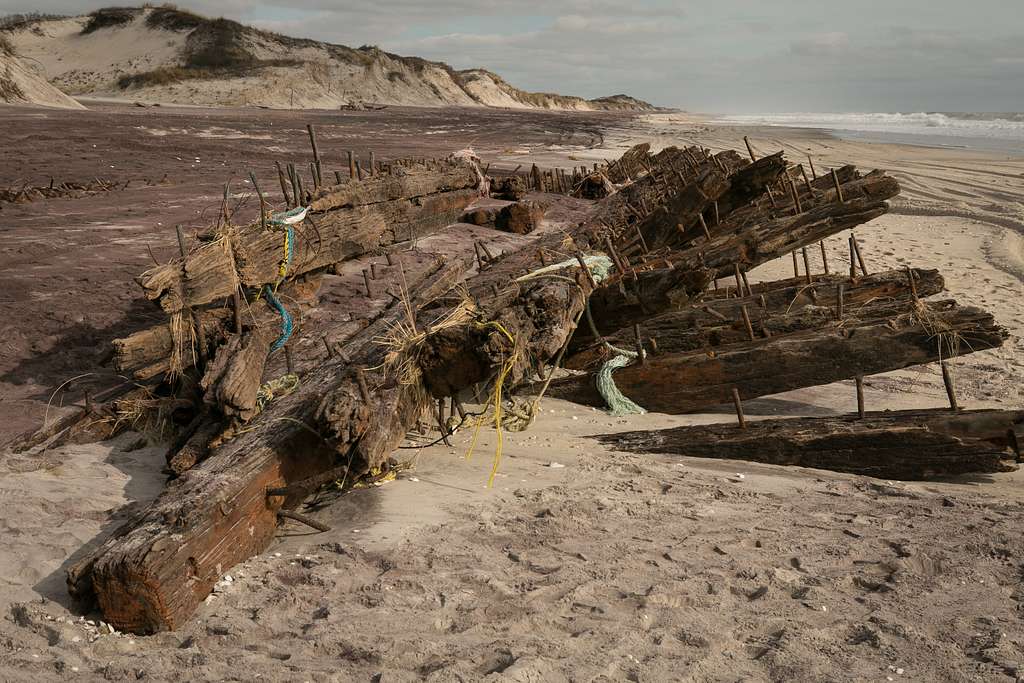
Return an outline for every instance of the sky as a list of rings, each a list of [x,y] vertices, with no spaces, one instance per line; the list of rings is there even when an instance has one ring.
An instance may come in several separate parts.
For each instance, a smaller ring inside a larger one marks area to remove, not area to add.
[[[521,89],[594,97],[624,92],[656,104],[707,113],[894,111],[1024,112],[1024,0],[647,0],[266,0],[191,0],[177,5],[210,16],[222,16],[278,32],[353,46],[376,45],[390,52],[448,62],[455,68],[486,67]],[[0,0],[0,15],[28,10],[72,14],[88,13],[103,3],[71,0]]]

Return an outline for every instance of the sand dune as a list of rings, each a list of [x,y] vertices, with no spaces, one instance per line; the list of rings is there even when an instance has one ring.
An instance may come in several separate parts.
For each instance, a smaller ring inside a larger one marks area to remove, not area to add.
[[[366,103],[419,106],[479,106],[529,109],[596,110],[653,110],[652,106],[624,95],[593,99],[522,91],[486,69],[454,70],[446,64],[391,54],[375,47],[353,48],[269,33],[223,19],[212,20],[170,7],[152,8],[110,8],[79,17],[27,21],[2,31],[21,53],[38,62],[45,77],[66,93],[108,98],[128,98],[142,102],[218,106],[261,106],[275,108],[332,108]]]
[[[9,51],[4,43],[0,43],[0,103],[15,104],[30,104],[54,107],[81,109],[83,105],[66,95],[26,66],[13,52]]]

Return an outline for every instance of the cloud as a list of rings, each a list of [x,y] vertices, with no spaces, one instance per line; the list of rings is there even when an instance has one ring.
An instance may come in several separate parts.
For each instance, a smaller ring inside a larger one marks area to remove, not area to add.
[[[790,51],[795,55],[807,57],[836,56],[844,55],[848,52],[850,44],[849,36],[844,32],[829,32],[814,35],[794,41],[790,46]]]
[[[178,0],[179,6],[210,16],[225,16],[282,33],[353,46],[373,44],[391,52],[444,61],[456,68],[487,67],[518,87],[592,97],[621,91],[656,103],[701,111],[956,110],[1024,110],[1024,30],[1020,18],[1020,0],[976,0],[969,4],[928,0],[859,0],[855,3],[789,0],[753,3],[749,0],[516,0],[293,0]],[[0,0],[0,14],[29,10],[73,14],[89,12],[112,0],[107,0],[13,0]]]

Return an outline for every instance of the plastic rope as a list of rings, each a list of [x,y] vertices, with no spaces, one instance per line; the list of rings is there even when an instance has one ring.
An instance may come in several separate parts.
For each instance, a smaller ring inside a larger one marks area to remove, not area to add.
[[[271,352],[278,350],[283,347],[290,337],[293,330],[293,320],[281,302],[277,299],[273,290],[269,285],[264,285],[264,293],[270,303],[278,312],[281,316],[282,320],[282,334],[274,343],[271,348]]]
[[[592,334],[596,339],[600,339],[605,348],[617,354],[604,363],[598,371],[595,380],[596,388],[608,407],[608,413],[613,416],[622,416],[634,414],[645,414],[647,411],[624,395],[617,387],[612,376],[615,370],[628,366],[639,356],[637,352],[621,349],[602,339],[596,328],[588,300],[585,309],[588,323]]]

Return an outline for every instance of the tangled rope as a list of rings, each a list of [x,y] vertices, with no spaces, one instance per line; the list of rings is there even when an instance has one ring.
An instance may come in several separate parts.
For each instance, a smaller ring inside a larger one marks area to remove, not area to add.
[[[616,354],[602,365],[597,374],[595,380],[596,388],[608,407],[608,413],[615,417],[635,414],[645,414],[646,410],[624,395],[618,388],[614,381],[613,372],[618,369],[628,366],[640,356],[637,352],[621,349],[604,340],[596,328],[588,300],[585,311],[589,327],[593,336],[601,341],[605,348]]]
[[[272,215],[269,220],[270,224],[278,228],[283,228],[283,235],[282,256],[278,268],[278,278],[272,287],[266,284],[262,290],[268,301],[280,315],[282,320],[282,332],[280,336],[271,347],[270,352],[278,350],[286,344],[292,334],[294,325],[292,318],[280,300],[275,296],[280,285],[287,277],[294,256],[295,234],[293,226],[304,220],[308,211],[308,207],[297,207],[288,211]]]

